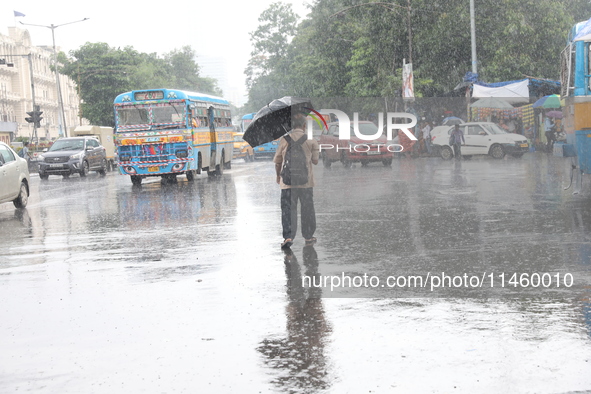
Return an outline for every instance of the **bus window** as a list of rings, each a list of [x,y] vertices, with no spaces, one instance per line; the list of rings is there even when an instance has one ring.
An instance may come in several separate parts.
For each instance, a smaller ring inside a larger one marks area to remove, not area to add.
[[[120,108],[117,110],[118,118],[118,124],[122,126],[128,126],[132,125],[145,124],[149,123],[148,109],[140,107],[128,107],[124,108]]]
[[[184,106],[180,105],[172,105],[160,106],[156,106],[152,108],[152,111],[154,119],[154,123],[174,123],[183,122],[184,118]]]

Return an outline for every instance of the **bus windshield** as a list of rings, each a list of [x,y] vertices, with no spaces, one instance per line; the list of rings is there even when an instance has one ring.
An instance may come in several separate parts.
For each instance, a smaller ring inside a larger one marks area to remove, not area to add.
[[[117,108],[118,125],[123,126],[142,126],[153,125],[157,126],[162,125],[166,126],[172,124],[183,125],[185,120],[185,110],[183,105],[177,105],[170,103],[169,104],[152,106],[148,105],[130,105]]]
[[[161,106],[152,108],[153,120],[153,124],[170,123],[175,123],[182,122],[184,118],[184,107],[181,105],[175,105],[171,104],[163,107]]]
[[[119,125],[125,126],[145,124],[149,124],[148,108],[142,107],[131,106],[127,107],[117,108],[118,121]]]

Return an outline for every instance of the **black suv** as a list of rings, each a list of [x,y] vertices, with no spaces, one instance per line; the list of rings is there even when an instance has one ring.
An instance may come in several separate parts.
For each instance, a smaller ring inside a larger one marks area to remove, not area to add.
[[[46,179],[51,175],[62,175],[65,179],[74,173],[79,173],[81,177],[85,177],[89,171],[96,171],[101,175],[105,176],[107,168],[106,150],[95,137],[72,137],[58,139],[48,150],[38,157],[39,171],[39,175],[41,179]]]

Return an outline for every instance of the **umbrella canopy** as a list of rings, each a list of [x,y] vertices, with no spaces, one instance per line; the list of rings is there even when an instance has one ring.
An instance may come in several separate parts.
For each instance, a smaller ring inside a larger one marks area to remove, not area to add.
[[[511,104],[504,100],[496,97],[486,97],[480,99],[474,103],[469,106],[475,108],[484,108],[505,109],[512,109],[514,108]]]
[[[553,118],[556,118],[561,119],[563,117],[563,113],[560,111],[548,111],[550,112],[546,113],[546,116]]]
[[[258,111],[242,137],[246,141],[253,147],[275,140],[288,133],[292,129],[291,124],[292,115],[298,112],[308,114],[312,105],[309,99],[286,96],[282,98],[274,100]]]
[[[465,123],[461,118],[453,116],[449,117],[443,118],[442,125],[450,125],[461,124]]]
[[[554,94],[552,95],[544,96],[538,100],[533,104],[533,108],[540,108],[538,107],[547,108],[561,108],[561,103],[560,96]]]

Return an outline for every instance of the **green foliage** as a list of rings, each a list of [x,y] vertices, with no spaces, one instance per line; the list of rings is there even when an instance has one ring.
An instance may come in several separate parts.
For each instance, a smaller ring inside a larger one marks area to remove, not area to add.
[[[217,83],[214,79],[199,77],[199,66],[195,61],[196,56],[194,50],[187,46],[170,52],[161,57],[156,54],[140,53],[131,47],[119,48],[113,48],[105,43],[87,43],[78,49],[70,52],[70,58],[60,53],[61,73],[73,79],[77,85],[82,100],[81,111],[83,117],[89,120],[91,124],[114,126],[113,111],[113,101],[118,94],[128,91],[140,89],[163,88],[174,88],[221,95],[221,90],[217,87]]]
[[[253,82],[259,77],[268,75],[271,71],[278,72],[284,71],[283,68],[284,63],[283,59],[286,54],[290,38],[295,35],[298,16],[292,11],[291,4],[285,4],[279,2],[271,4],[258,18],[260,24],[256,30],[250,34],[250,38],[253,45],[253,49],[249,63],[246,71],[247,77],[247,84],[251,88]]]
[[[246,72],[249,91],[248,109],[255,110],[275,98],[287,95],[318,97],[353,96],[358,97],[381,96],[400,96],[402,62],[409,57],[408,4],[411,8],[412,46],[415,92],[416,96],[437,96],[451,91],[471,68],[471,43],[469,0],[383,0],[379,1],[359,0],[315,0],[309,7],[311,12],[298,26],[290,42],[295,23],[288,6],[275,3],[260,16],[261,27],[251,34],[254,50]],[[586,0],[476,0],[475,4],[478,71],[481,79],[490,82],[519,79],[529,76],[540,78],[559,79],[559,54],[566,44],[566,37],[574,23],[586,19],[591,13],[591,5]]]

